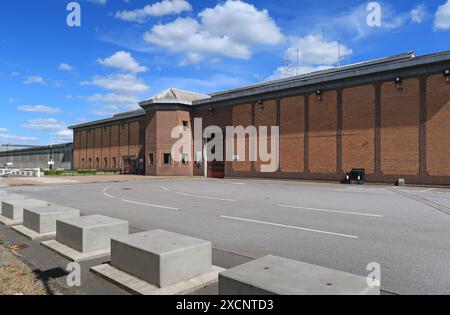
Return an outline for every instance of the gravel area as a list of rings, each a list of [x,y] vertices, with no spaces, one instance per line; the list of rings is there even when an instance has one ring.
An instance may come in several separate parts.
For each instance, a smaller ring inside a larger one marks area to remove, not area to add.
[[[0,236],[0,295],[47,295],[47,291],[43,282],[38,279],[34,272],[15,255],[12,249],[8,248],[10,246],[15,247],[12,245],[6,245]]]

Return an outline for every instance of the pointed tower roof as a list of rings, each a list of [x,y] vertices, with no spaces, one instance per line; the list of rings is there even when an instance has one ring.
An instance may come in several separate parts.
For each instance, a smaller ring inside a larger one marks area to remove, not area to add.
[[[194,101],[207,99],[211,97],[208,95],[195,93],[174,88],[170,88],[156,95],[155,95],[149,99],[140,103],[140,106],[143,107],[156,104],[173,104],[188,105],[192,105]]]

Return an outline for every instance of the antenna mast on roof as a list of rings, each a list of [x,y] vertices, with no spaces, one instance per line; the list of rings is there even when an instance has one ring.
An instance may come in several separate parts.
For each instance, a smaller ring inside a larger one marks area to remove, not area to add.
[[[338,44],[338,56],[337,63],[337,67],[340,67],[340,61],[341,61],[343,57],[341,55],[341,42],[339,39]]]
[[[322,26],[322,37],[323,41],[322,44],[323,52],[322,59],[323,65],[321,70],[325,69],[325,26]]]

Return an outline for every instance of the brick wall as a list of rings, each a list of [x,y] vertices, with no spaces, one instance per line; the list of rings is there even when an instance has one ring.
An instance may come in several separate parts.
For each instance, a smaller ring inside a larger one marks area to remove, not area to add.
[[[414,78],[403,81],[399,89],[394,82],[386,82],[382,84],[381,89],[381,166],[383,174],[390,175],[402,174],[403,175],[419,175],[419,137],[420,109],[419,80]]]
[[[93,168],[101,170],[124,169],[123,156],[133,156],[137,158],[142,158],[144,142],[140,121],[134,121],[132,122],[118,123],[113,125],[93,127],[74,132],[74,143],[77,143],[74,147],[74,169],[82,169]]]
[[[309,96],[309,166],[311,173],[326,174],[331,174],[336,173],[337,167],[337,95],[336,91],[328,91],[322,93],[320,99],[315,94]]]
[[[428,78],[426,86],[427,96],[427,113],[426,136],[427,170],[429,175],[436,176],[450,176],[450,88],[450,83],[443,79],[441,75],[433,75]]]
[[[233,172],[246,173],[244,172],[251,174],[253,162],[249,161],[250,147],[250,140],[248,136],[244,139],[236,137],[235,138],[235,147],[234,151],[238,156],[238,141],[245,141],[245,159],[243,156],[239,156],[240,160],[238,161],[233,161],[231,167]],[[232,116],[233,126],[240,126],[246,128],[253,125],[253,106],[250,104],[245,104],[243,105],[238,105],[233,107],[233,111]]]
[[[347,172],[355,168],[360,168],[365,169],[367,174],[375,174],[375,89],[373,85],[363,86],[345,89],[342,94],[343,121],[342,140],[343,149],[342,150],[342,163],[343,171]]]
[[[304,154],[305,150],[304,146],[305,132],[305,99],[302,95],[297,97],[283,98],[280,102],[280,169],[282,173],[294,173],[299,174],[303,173],[305,169],[304,164]]]

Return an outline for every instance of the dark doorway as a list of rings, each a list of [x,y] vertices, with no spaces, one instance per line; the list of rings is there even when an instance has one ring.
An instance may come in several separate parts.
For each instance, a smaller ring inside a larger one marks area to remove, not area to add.
[[[124,156],[124,162],[123,173],[126,174],[132,175],[136,175],[140,174],[141,170],[140,164],[136,157],[134,156]]]
[[[218,178],[222,179],[225,178],[225,163],[224,159],[225,153],[225,143],[224,139],[222,139],[223,147],[223,154],[219,161],[218,159],[214,159],[213,161],[208,161],[208,165],[207,176],[209,178]],[[216,138],[216,134],[211,134],[210,138],[206,139],[205,143],[208,144],[208,143]],[[211,149],[211,150],[213,154],[216,154],[216,148],[215,147]]]

